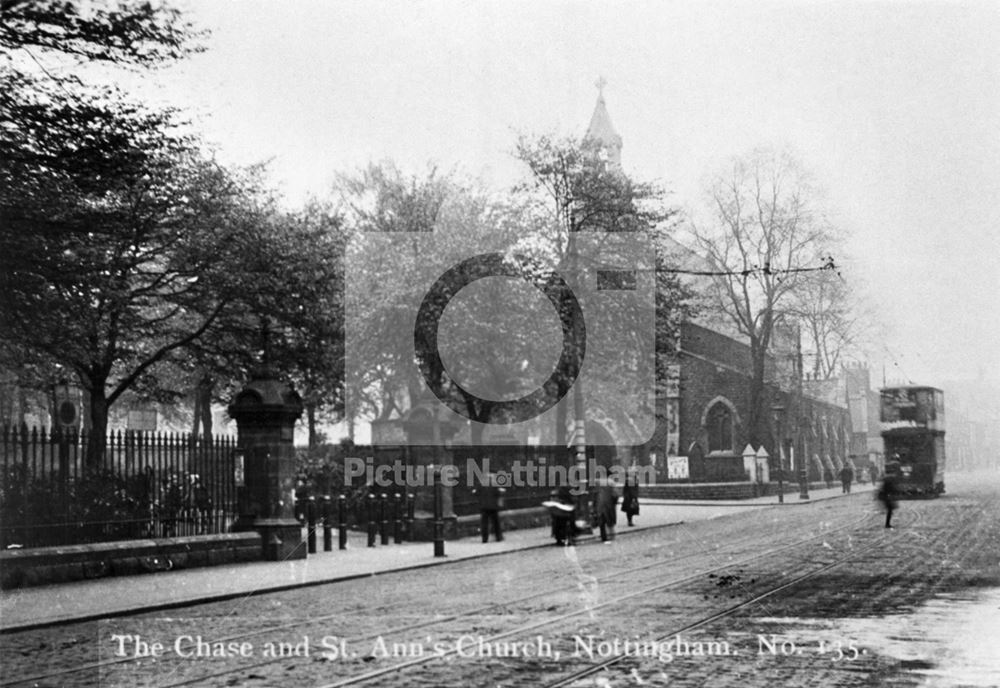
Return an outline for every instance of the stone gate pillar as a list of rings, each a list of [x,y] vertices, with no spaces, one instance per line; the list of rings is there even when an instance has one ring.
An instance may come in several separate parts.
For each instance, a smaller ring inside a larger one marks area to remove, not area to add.
[[[427,471],[431,465],[439,469],[452,470],[455,459],[451,447],[445,445],[459,430],[458,426],[442,418],[438,402],[419,402],[404,416],[402,423],[408,442],[408,464],[415,468],[419,467]],[[423,484],[412,490],[415,497],[415,517],[411,534],[412,539],[419,541],[428,541],[433,538],[434,488],[429,484]],[[456,527],[457,521],[453,506],[453,487],[445,486],[441,492],[445,539],[452,539],[458,536]]]
[[[301,535],[301,526],[294,515],[294,495],[296,472],[293,435],[294,425],[304,409],[301,398],[290,385],[265,375],[248,383],[235,397],[227,410],[238,426],[238,446],[243,455],[245,484],[238,497],[239,517],[233,529],[239,531],[256,530],[261,534],[264,560],[300,559],[306,557],[306,548]]]

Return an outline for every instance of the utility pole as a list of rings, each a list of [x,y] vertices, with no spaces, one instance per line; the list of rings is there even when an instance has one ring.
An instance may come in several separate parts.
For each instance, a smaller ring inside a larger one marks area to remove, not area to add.
[[[577,369],[573,386],[573,442],[576,473],[580,478],[576,503],[576,521],[587,523],[589,533],[590,517],[590,501],[586,449],[586,419],[582,373],[582,355],[583,323],[576,317],[573,324],[574,342]],[[577,244],[577,228],[575,222],[575,213],[571,202],[569,213],[569,220],[567,246],[570,256],[571,274],[577,283],[581,274]]]
[[[803,500],[809,500],[808,485],[808,466],[806,453],[802,443],[801,412],[803,389],[803,359],[801,343],[801,330],[799,324],[796,324],[796,375],[794,397],[794,442],[792,451],[793,457],[796,453],[800,455],[798,459],[798,468],[800,488],[799,498]]]

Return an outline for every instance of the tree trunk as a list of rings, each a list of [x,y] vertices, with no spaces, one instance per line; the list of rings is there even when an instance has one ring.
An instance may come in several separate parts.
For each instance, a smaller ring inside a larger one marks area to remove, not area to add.
[[[18,392],[19,421],[16,425],[22,425],[26,424],[28,412],[28,408],[27,393],[23,386],[18,385]],[[54,414],[51,418],[55,418]]]
[[[766,352],[757,339],[751,339],[751,378],[749,400],[749,415],[747,427],[749,443],[756,448],[760,446],[765,438],[764,420],[767,416],[763,408],[766,404],[765,383],[765,360]]]
[[[211,407],[214,388],[214,380],[209,374],[204,374],[199,378],[194,391],[194,404],[191,437],[192,442],[196,441],[199,435],[199,426],[206,441],[210,441],[213,430],[212,408]]]
[[[214,390],[214,379],[206,375],[199,383],[198,391],[200,398],[199,406],[201,415],[201,423],[203,435],[206,442],[211,442],[213,431],[212,402],[212,398]]]
[[[109,409],[103,381],[91,383],[89,397],[90,417],[90,432],[88,438],[86,453],[86,465],[91,468],[99,467],[103,460],[106,446]]]
[[[320,439],[317,427],[316,406],[316,402],[307,402],[305,406],[307,418],[308,434],[308,446],[311,448],[318,446],[320,443]]]
[[[191,442],[193,443],[197,440],[201,418],[201,414],[200,403],[201,399],[197,385],[196,386],[193,395],[193,402],[192,423],[190,433]]]

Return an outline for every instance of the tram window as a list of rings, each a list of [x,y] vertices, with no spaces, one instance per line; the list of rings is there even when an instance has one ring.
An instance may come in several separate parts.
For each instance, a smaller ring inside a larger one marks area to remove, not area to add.
[[[918,411],[918,415],[916,419],[921,421],[932,420],[935,418],[935,409],[933,392],[929,390],[923,390],[916,393],[916,400]]]

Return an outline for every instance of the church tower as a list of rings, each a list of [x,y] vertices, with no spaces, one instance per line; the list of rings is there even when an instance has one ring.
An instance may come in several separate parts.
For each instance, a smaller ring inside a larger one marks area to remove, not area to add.
[[[607,109],[603,93],[603,89],[607,82],[603,77],[599,77],[596,83],[599,92],[597,102],[589,126],[583,140],[597,143],[610,168],[621,170],[621,159],[622,139],[612,124]]]

